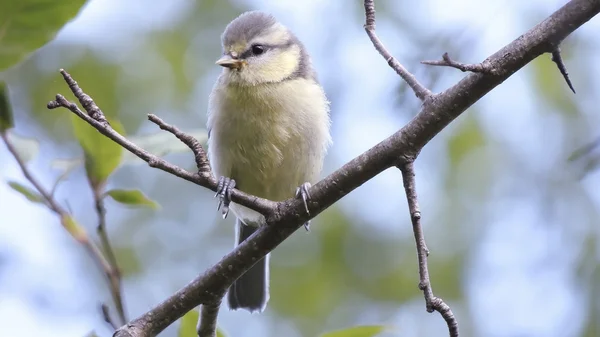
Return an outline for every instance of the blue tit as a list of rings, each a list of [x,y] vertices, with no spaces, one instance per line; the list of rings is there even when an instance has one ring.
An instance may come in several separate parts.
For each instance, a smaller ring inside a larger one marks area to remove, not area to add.
[[[295,195],[304,199],[305,205],[311,183],[318,181],[326,152],[331,143],[330,128],[329,103],[312,67],[310,58],[304,46],[293,33],[271,15],[257,11],[241,14],[227,26],[222,36],[223,55],[216,63],[224,69],[216,82],[209,99],[207,127],[209,131],[208,154],[213,172],[219,179],[219,193],[222,198],[224,217],[230,209],[236,218],[236,245],[245,240],[266,222],[264,217],[258,213],[235,203],[230,204],[229,191],[234,187],[249,194],[276,201],[285,200]],[[269,272],[267,255],[237,280],[230,288],[227,296],[230,309],[245,309],[251,312],[264,310],[269,299]]]

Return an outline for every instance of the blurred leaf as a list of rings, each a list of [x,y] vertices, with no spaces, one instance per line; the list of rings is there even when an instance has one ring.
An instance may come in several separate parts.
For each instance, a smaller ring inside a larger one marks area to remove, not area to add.
[[[66,171],[70,171],[77,167],[84,164],[84,160],[80,158],[78,159],[59,159],[53,160],[50,164],[51,167],[58,170],[65,172]]]
[[[447,146],[451,164],[454,169],[471,151],[472,151],[486,144],[485,134],[477,120],[472,114],[467,114],[465,119],[462,120],[458,123],[458,127],[454,130],[452,135],[447,142]]]
[[[192,152],[187,145],[186,145],[170,133],[163,131],[159,132],[140,136],[136,136],[127,138],[135,144],[157,156],[163,156],[171,153]],[[186,133],[194,137],[201,143],[205,143],[208,137],[206,130],[202,129],[196,129],[198,130],[186,131]],[[128,151],[125,151],[123,157],[124,164],[130,164],[143,163],[143,161]]]
[[[273,263],[277,265],[271,271],[272,283],[278,286],[271,288],[271,307],[280,314],[291,317],[302,328],[301,335],[306,336],[316,336],[323,331],[318,328],[324,325],[329,318],[331,312],[344,305],[349,297],[349,292],[356,291],[352,287],[355,281],[346,263],[346,255],[348,235],[351,230],[351,221],[337,207],[333,207],[320,215],[319,222],[326,223],[326,226],[315,226],[311,235],[315,235],[315,249],[320,253],[313,255],[312,259],[305,261],[301,264],[279,263],[277,259],[285,258],[285,253],[275,256]],[[303,324],[306,320],[311,322],[310,326]],[[302,240],[300,235],[295,239]],[[302,245],[301,250],[307,249]]]
[[[359,326],[342,330],[338,330],[322,334],[321,337],[369,337],[376,336],[387,329],[385,326],[374,325],[372,326]]]
[[[196,337],[197,335],[196,328],[199,316],[199,311],[194,309],[185,314],[181,319],[181,322],[178,333],[178,337]]]
[[[114,189],[106,192],[106,194],[112,197],[116,201],[123,204],[135,206],[146,206],[154,209],[158,209],[158,204],[145,196],[141,191],[137,190],[132,190]]]
[[[0,12],[0,72],[18,63],[29,54],[53,39],[57,32],[69,21],[74,18],[84,4],[86,0],[53,1],[47,0],[3,0]]]
[[[88,240],[86,231],[82,226],[77,223],[73,217],[67,214],[64,214],[61,219],[61,223],[66,230],[71,234],[73,238],[80,242],[83,242]]]
[[[63,171],[54,183],[51,193],[52,196],[62,181],[64,181],[69,176],[72,171],[84,163],[82,159],[59,159],[51,162],[51,167]]]
[[[9,181],[8,184],[11,188],[20,193],[24,196],[29,200],[33,202],[40,203],[44,204],[44,198],[38,192],[33,189],[14,181]]]
[[[8,132],[8,138],[9,140],[15,148],[21,160],[27,162],[33,159],[39,152],[40,145],[38,140],[33,138],[28,138],[18,135],[13,132]]]
[[[29,96],[31,110],[24,111],[31,119],[44,126],[40,131],[61,143],[70,143],[73,139],[73,131],[71,119],[73,113],[65,109],[57,109],[50,111],[45,107],[49,99],[53,99],[57,93],[61,93],[72,102],[78,102],[66,85],[58,71],[48,73],[40,71],[36,64],[52,62],[48,67],[60,68],[66,66],[67,70],[80,85],[85,92],[91,95],[97,105],[101,108],[108,120],[116,119],[127,126],[127,130],[134,130],[136,126],[132,127],[127,122],[131,120],[142,121],[143,119],[129,111],[119,116],[120,107],[118,103],[123,96],[128,103],[131,99],[118,91],[120,78],[123,70],[120,64],[108,64],[99,54],[95,54],[91,47],[66,41],[60,39],[60,43],[52,43],[41,52],[34,55],[19,66],[20,81],[30,92]]]
[[[135,248],[131,246],[125,246],[113,245],[113,250],[120,269],[123,277],[127,277],[131,276],[136,275],[142,272],[142,263]]]
[[[5,81],[0,81],[0,132],[6,131],[14,126],[14,121],[12,112],[12,108],[9,100],[7,87]]]
[[[74,114],[71,117],[74,133],[84,151],[85,164],[86,172],[93,185],[102,184],[120,164],[123,148],[119,145],[108,138]],[[123,135],[123,128],[119,122],[114,120],[108,120],[114,130]]]

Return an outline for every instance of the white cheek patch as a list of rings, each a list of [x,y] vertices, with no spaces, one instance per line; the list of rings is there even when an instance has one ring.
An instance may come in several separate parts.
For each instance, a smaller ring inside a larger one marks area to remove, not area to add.
[[[283,51],[277,51],[272,55],[265,55],[269,58],[257,66],[260,68],[258,72],[259,75],[264,82],[278,82],[292,75],[296,70],[298,68],[300,56],[300,50],[298,46],[294,45]]]

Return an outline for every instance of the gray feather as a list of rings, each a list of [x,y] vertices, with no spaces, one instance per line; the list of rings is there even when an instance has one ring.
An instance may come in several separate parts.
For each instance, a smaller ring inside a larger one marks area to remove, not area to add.
[[[222,42],[225,46],[233,44],[240,41],[249,41],[268,30],[271,27],[277,23],[276,19],[270,14],[258,11],[250,11],[242,14],[231,22],[226,28],[222,36]]]

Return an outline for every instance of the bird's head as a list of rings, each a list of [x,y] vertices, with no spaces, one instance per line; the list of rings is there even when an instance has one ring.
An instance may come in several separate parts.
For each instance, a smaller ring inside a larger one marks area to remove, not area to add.
[[[228,81],[241,85],[255,85],[267,83],[275,83],[300,77],[309,78],[314,76],[310,63],[309,57],[300,41],[284,26],[275,19],[272,15],[257,11],[251,11],[243,14],[232,21],[226,28],[222,36],[223,56],[215,63],[225,68],[224,73]]]

